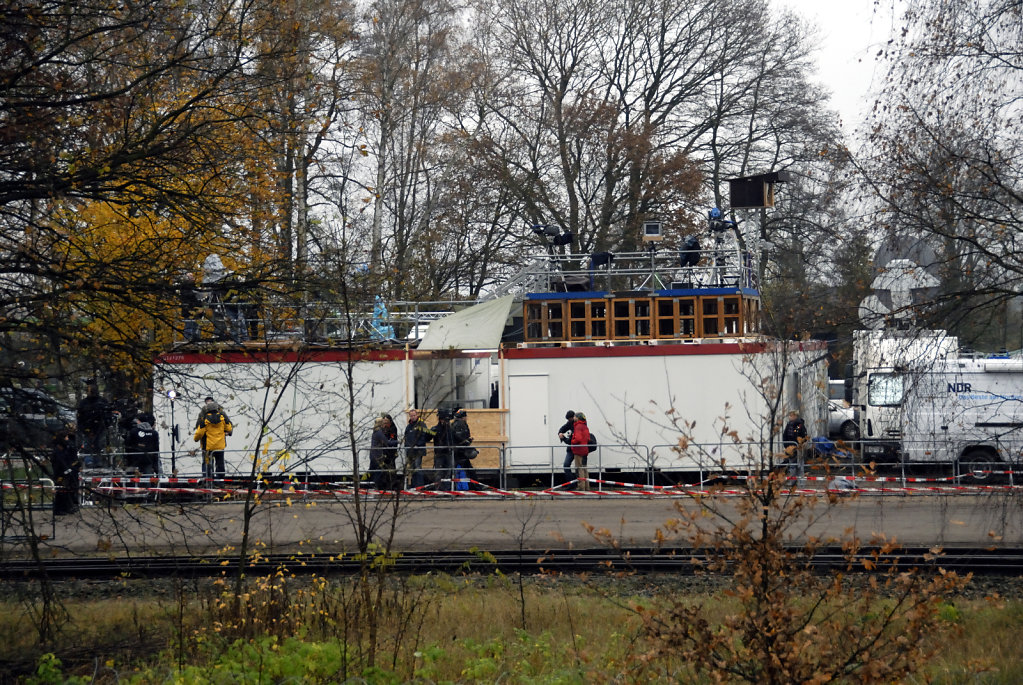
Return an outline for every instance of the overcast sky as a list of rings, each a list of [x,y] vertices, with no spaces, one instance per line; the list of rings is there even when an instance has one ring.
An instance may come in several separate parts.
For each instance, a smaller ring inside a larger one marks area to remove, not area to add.
[[[879,83],[884,67],[875,61],[876,54],[889,38],[892,25],[890,15],[884,8],[876,9],[874,0],[773,0],[787,6],[818,27],[820,36],[820,49],[817,55],[819,81],[833,92],[833,106],[841,115],[844,130],[850,134],[859,123],[863,115],[868,112],[873,101],[870,95],[871,84],[876,71]]]

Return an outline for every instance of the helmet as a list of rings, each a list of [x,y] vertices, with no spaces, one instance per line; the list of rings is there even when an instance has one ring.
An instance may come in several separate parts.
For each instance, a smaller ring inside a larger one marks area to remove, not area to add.
[[[713,220],[722,219],[722,213],[720,208],[714,207],[709,213],[709,218]]]
[[[581,420],[585,421],[586,417],[584,413],[580,412],[576,412],[575,417],[577,420]]]
[[[459,409],[455,411],[454,416],[456,418],[466,418],[467,414],[467,412],[463,409],[459,408]]]

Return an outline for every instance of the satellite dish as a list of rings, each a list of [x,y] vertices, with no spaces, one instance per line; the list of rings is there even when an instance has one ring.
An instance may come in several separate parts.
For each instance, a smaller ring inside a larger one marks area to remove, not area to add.
[[[883,270],[871,283],[871,288],[875,291],[890,293],[891,310],[897,318],[904,319],[912,318],[911,308],[920,295],[927,297],[939,286],[939,280],[910,259],[894,259],[889,261]]]
[[[909,260],[922,268],[932,276],[939,276],[939,265],[937,256],[934,249],[922,237],[905,234],[893,234],[886,237],[882,242],[875,253],[874,262],[875,272],[881,272],[894,260]]]
[[[858,309],[858,315],[861,322],[865,328],[872,330],[879,330],[885,327],[885,317],[890,314],[890,310],[881,300],[877,295],[871,294],[864,298],[861,302]]]

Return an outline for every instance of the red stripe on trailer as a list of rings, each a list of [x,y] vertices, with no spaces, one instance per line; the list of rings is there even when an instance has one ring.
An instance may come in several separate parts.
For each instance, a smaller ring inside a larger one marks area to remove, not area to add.
[[[155,358],[154,363],[166,365],[288,363],[372,362],[463,358],[488,359],[492,354],[485,350],[470,351],[452,350],[420,350],[397,348],[356,349],[302,348],[289,347],[283,348],[238,349],[209,351],[178,351],[162,353]]]
[[[637,344],[605,342],[592,343],[566,343],[565,346],[505,348],[501,353],[506,359],[579,358],[654,357],[696,355],[727,355],[760,353],[768,350],[768,344],[758,341],[740,342]],[[826,344],[818,341],[805,341],[798,344],[801,350],[826,350]]]
[[[155,363],[171,365],[180,364],[246,364],[269,363],[312,363],[362,361],[400,361],[408,358],[409,353],[402,349],[372,349],[362,350],[318,349],[314,348],[296,349],[285,349],[233,350],[222,350],[214,352],[182,351],[163,353],[156,357]]]

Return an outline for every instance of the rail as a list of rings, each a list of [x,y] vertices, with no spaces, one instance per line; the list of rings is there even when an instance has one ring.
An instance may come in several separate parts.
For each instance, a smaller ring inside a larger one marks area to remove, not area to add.
[[[480,553],[457,551],[402,552],[388,556],[388,572],[399,574],[450,573],[562,573],[619,574],[624,571],[642,574],[665,573],[691,575],[700,568],[704,573],[711,556],[708,552],[685,547],[629,547],[617,549],[548,549],[541,553],[531,550],[497,550]],[[864,546],[853,552],[833,546],[820,548],[805,562],[814,569],[884,575],[893,570],[927,569],[995,576],[1017,576],[1023,569],[1023,550],[1016,548],[955,548],[936,554],[932,548],[910,547],[893,550]],[[77,578],[110,579],[174,577],[214,577],[238,572],[239,558],[221,555],[142,556],[114,557],[105,556],[36,559],[6,559],[0,570],[0,578],[8,580]],[[355,554],[348,555],[332,552],[320,554],[264,554],[242,561],[247,575],[273,574],[283,567],[293,574],[358,574],[374,558]],[[799,554],[802,548],[792,547],[793,553]]]
[[[552,254],[533,257],[524,267],[477,300],[420,302],[408,301],[385,301],[379,297],[364,297],[354,304],[325,300],[300,300],[284,297],[256,297],[240,292],[198,288],[190,314],[181,318],[173,333],[175,344],[199,344],[211,342],[252,343],[286,343],[302,341],[314,344],[345,344],[375,342],[413,342],[422,338],[430,323],[463,307],[507,294],[521,295],[532,292],[669,290],[722,288],[759,290],[759,283],[754,254],[739,250],[734,243],[718,241],[711,249],[673,250],[650,249],[639,252],[579,254]]]
[[[909,464],[897,461],[861,461],[852,449],[838,449],[823,453],[808,447],[789,457],[761,443],[693,443],[683,452],[675,445],[638,446],[626,444],[601,444],[587,459],[585,474],[566,464],[566,446],[561,443],[509,447],[481,445],[472,469],[462,474],[451,468],[438,469],[433,462],[434,448],[428,447],[419,478],[414,478],[402,448],[396,450],[394,472],[400,490],[409,494],[426,494],[423,485],[454,492],[477,486],[509,494],[525,489],[561,495],[585,481],[593,494],[679,495],[718,485],[740,485],[770,469],[784,472],[794,487],[882,494],[947,493],[1015,489],[1023,485],[1023,464],[998,461],[942,464]],[[92,504],[98,497],[157,502],[168,497],[191,494],[232,497],[250,489],[291,493],[302,498],[346,490],[351,493],[354,476],[351,459],[343,460],[334,455],[301,455],[283,451],[277,455],[264,455],[253,471],[253,454],[245,450],[228,450],[224,476],[204,474],[198,453],[178,454],[178,470],[169,469],[169,452],[159,453],[160,472],[146,474],[124,466],[129,455],[111,455],[113,466],[85,469],[81,475],[83,504]],[[369,469],[369,449],[358,449],[360,489],[373,490],[377,473]],[[23,487],[15,482],[4,482],[4,489]]]
[[[759,285],[754,256],[737,248],[722,244],[708,250],[665,250],[649,249],[641,252],[578,254],[551,254],[545,258],[536,258],[504,284],[488,294],[487,298],[508,294],[578,291],[612,292],[617,291],[720,288],[740,288],[757,290]]]

